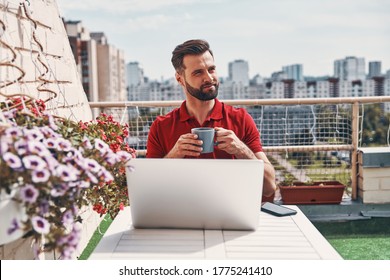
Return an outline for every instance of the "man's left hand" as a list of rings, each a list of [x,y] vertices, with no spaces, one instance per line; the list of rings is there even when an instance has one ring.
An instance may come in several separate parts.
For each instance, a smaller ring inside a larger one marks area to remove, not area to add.
[[[236,135],[232,130],[228,130],[220,127],[215,127],[216,133],[216,140],[218,144],[218,146],[217,144],[218,149],[222,150],[230,154],[234,155],[238,158],[255,158],[254,154],[253,153]]]

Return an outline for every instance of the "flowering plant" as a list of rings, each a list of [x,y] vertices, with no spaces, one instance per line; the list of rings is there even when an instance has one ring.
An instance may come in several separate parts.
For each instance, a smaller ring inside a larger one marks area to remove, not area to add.
[[[104,155],[105,163],[114,176],[112,180],[105,182],[101,181],[93,187],[86,190],[86,198],[93,207],[94,210],[101,215],[108,213],[113,218],[117,215],[119,211],[124,209],[124,207],[129,205],[128,192],[126,181],[126,173],[124,164],[114,164],[118,157],[122,160],[129,160],[128,156],[135,157],[135,150],[131,148],[125,140],[129,133],[128,124],[122,125],[118,122],[114,120],[113,116],[102,113],[94,121],[86,122],[79,122],[77,126],[71,123],[64,127],[63,133],[67,138],[71,138],[77,141],[77,136],[83,135],[89,139],[99,139],[102,141],[94,140],[100,143],[99,151],[107,153]]]
[[[39,111],[45,107],[35,104],[24,105],[22,110],[17,106],[21,100],[13,99],[0,104],[0,108],[8,107],[3,114],[11,126],[0,131],[0,191],[9,194],[15,194],[12,198],[24,207],[26,214],[22,220],[14,219],[8,227],[9,234],[17,230],[22,229],[38,241],[43,237],[44,251],[57,250],[63,259],[71,258],[77,247],[80,237],[80,208],[84,205],[89,205],[100,199],[99,195],[103,196],[105,192],[94,192],[117,181],[116,171],[124,169],[124,164],[132,157],[130,153],[121,150],[113,151],[106,142],[98,138],[93,138],[92,132],[84,131],[77,123],[67,120],[56,119],[52,115]],[[110,199],[102,198],[106,204],[110,204]],[[112,209],[118,208],[115,200]],[[106,209],[111,209],[111,206],[105,205]],[[36,254],[41,249],[36,247]],[[33,108],[37,111],[28,110]]]

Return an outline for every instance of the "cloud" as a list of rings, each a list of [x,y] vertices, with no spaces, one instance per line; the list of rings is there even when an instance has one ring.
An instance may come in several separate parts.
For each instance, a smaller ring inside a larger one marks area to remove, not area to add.
[[[122,14],[132,12],[145,12],[159,10],[159,9],[174,6],[181,6],[193,4],[197,4],[200,5],[208,3],[218,3],[222,1],[222,0],[154,0],[109,0],[111,1],[103,0],[57,0],[60,10],[67,13],[73,10],[82,11],[102,11],[110,13],[117,13]]]

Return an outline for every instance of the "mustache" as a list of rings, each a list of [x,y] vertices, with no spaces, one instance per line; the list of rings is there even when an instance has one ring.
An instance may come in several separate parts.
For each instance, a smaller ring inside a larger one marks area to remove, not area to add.
[[[214,83],[210,82],[205,82],[207,83],[202,84],[200,88],[203,89],[204,87],[213,86],[217,87],[219,86],[219,82],[212,82]]]

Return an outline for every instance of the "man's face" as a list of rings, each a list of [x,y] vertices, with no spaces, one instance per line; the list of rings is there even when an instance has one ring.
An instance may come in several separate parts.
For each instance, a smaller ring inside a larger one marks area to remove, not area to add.
[[[219,84],[216,69],[212,55],[208,51],[203,54],[199,55],[189,55],[185,56],[183,61],[185,66],[184,74],[180,75],[179,81],[184,87],[186,92],[197,99],[204,101],[211,100],[217,97]]]

